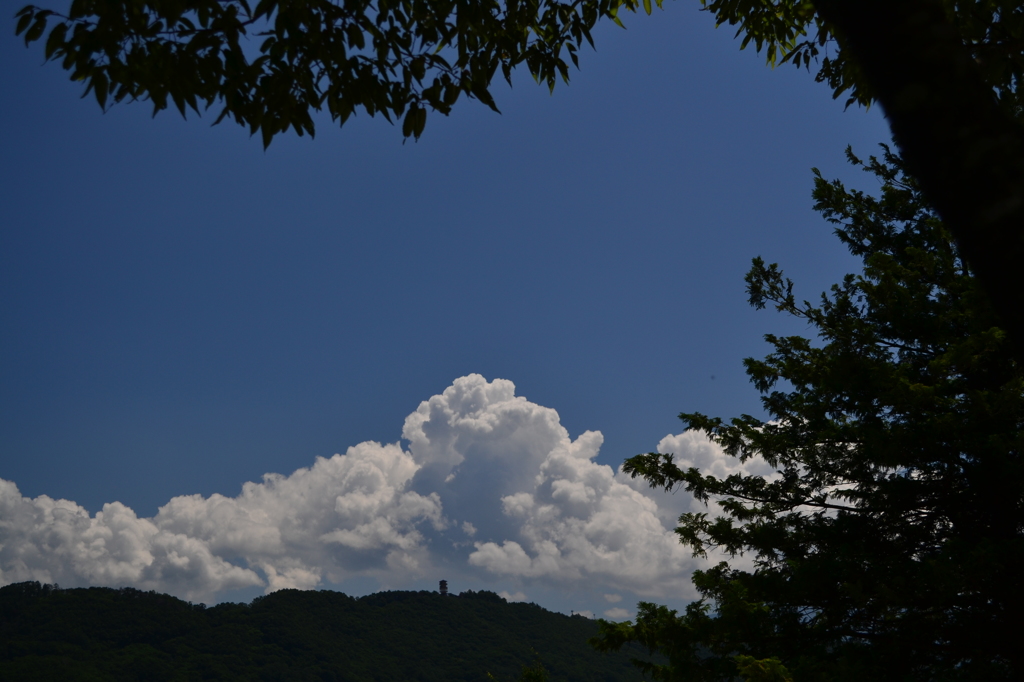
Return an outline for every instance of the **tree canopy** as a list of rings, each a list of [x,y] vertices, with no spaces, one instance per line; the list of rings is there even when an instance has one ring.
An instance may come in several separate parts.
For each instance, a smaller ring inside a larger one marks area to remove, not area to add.
[[[777,472],[769,477],[736,474],[723,479],[678,465],[671,453],[652,453],[627,460],[625,470],[659,488],[683,488],[703,502],[717,500],[722,514],[692,513],[681,516],[677,534],[699,556],[711,550],[751,556],[754,568],[742,571],[725,562],[694,576],[701,598],[680,614],[652,604],[642,604],[635,623],[604,623],[600,646],[609,650],[634,641],[669,656],[669,665],[644,664],[657,680],[731,680],[741,671],[751,679],[836,680],[894,679],[902,680],[1021,679],[1024,657],[1013,625],[1024,604],[1018,573],[1024,556],[1024,376],[993,311],[950,234],[924,200],[917,182],[904,172],[902,161],[887,149],[881,159],[853,160],[883,182],[880,197],[870,196],[816,176],[816,209],[837,226],[836,234],[865,265],[862,275],[848,275],[815,305],[798,300],[779,267],[756,258],[746,280],[751,304],[759,309],[769,305],[807,322],[818,338],[766,336],[774,351],[763,360],[746,359],[746,371],[761,394],[768,421],[746,415],[727,421],[693,412],[680,415],[688,427],[705,433],[739,459],[761,458]]]
[[[591,29],[602,16],[617,21],[620,10],[636,10],[641,0],[512,0],[504,3],[489,0],[153,0],[72,0],[66,14],[28,5],[18,13],[17,31],[28,43],[45,39],[45,58],[58,61],[102,106],[126,100],[149,100],[156,113],[172,104],[183,114],[221,104],[218,121],[228,117],[262,136],[264,145],[290,128],[300,135],[315,133],[313,114],[324,109],[341,124],[359,110],[401,120],[403,135],[417,137],[424,131],[428,108],[446,114],[463,94],[496,108],[490,88],[499,67],[506,80],[516,65],[525,64],[533,76],[553,88],[558,78],[568,81],[568,59],[574,63],[584,42],[592,44]],[[651,11],[651,0],[642,0],[647,11]]]
[[[148,100],[157,112],[172,104],[182,113],[220,105],[220,113],[261,134],[265,144],[290,128],[300,135],[316,132],[312,114],[325,108],[341,125],[358,110],[404,119],[403,134],[417,137],[422,133],[428,108],[446,114],[462,94],[495,107],[490,89],[498,68],[508,80],[514,67],[524,63],[532,76],[553,88],[558,80],[569,81],[569,60],[578,66],[578,53],[585,43],[593,46],[591,30],[602,17],[621,24],[620,12],[653,11],[652,0],[462,0],[84,0],[71,0],[66,13],[29,4],[18,12],[17,32],[27,44],[43,40],[46,59],[58,61],[102,106],[126,100]],[[827,83],[836,98],[847,93],[847,104],[869,105],[876,97],[874,85],[850,56],[834,25],[842,2],[786,0],[700,0],[720,25],[737,25],[742,49],[753,44],[771,66],[789,63],[809,69],[815,64],[817,81]],[[1004,108],[1015,113],[1021,106],[1016,86],[1024,72],[1024,18],[1016,2],[942,0],[943,13]]]
[[[402,121],[403,135],[417,137],[423,132],[429,109],[446,114],[463,94],[496,109],[490,86],[499,69],[510,83],[512,69],[523,63],[535,78],[553,88],[559,79],[566,81],[584,43],[593,44],[591,30],[602,17],[619,22],[622,11],[653,10],[650,0],[186,0],[72,0],[66,14],[30,5],[19,11],[16,31],[29,43],[43,40],[46,59],[57,60],[103,106],[123,100],[150,100],[156,113],[172,104],[182,113],[220,105],[217,121],[229,118],[261,135],[265,146],[281,132],[315,133],[313,114],[324,109],[341,124],[359,110]],[[880,101],[910,170],[955,237],[1024,360],[1024,288],[1013,272],[1024,259],[1024,131],[1015,116],[1022,109],[1018,87],[1024,68],[1024,11],[1017,0],[700,0],[720,24],[738,25],[744,46],[753,43],[773,64],[817,65],[816,78],[829,84],[835,97],[848,94],[848,103]]]

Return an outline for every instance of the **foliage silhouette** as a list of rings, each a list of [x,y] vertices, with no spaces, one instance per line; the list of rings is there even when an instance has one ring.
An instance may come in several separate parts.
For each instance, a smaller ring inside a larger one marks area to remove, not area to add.
[[[652,0],[135,0],[72,0],[66,14],[30,5],[19,11],[16,32],[28,43],[43,41],[45,58],[58,61],[105,108],[110,101],[150,100],[156,113],[172,104],[181,112],[221,105],[217,122],[229,117],[262,136],[264,145],[290,128],[300,135],[316,132],[312,113],[326,109],[341,124],[359,110],[401,120],[403,136],[420,137],[430,109],[446,115],[463,94],[497,110],[490,87],[498,69],[510,84],[512,68],[524,64],[533,77],[553,90],[558,80],[569,81],[569,61],[578,66],[578,53],[602,17],[619,23],[622,11],[652,11]],[[1016,0],[700,0],[719,22],[737,25],[745,47],[752,42],[771,64],[818,65],[816,78],[853,102],[882,104],[910,170],[955,237],[1024,361],[1024,286],[1014,272],[1024,258],[1024,130],[1016,119],[1022,109],[1018,86],[1024,71],[1024,7]]]
[[[806,321],[819,338],[765,336],[775,350],[763,360],[746,359],[746,369],[772,419],[766,422],[745,414],[728,422],[693,412],[680,415],[689,428],[704,432],[738,458],[761,457],[777,471],[773,477],[733,475],[723,479],[677,465],[672,454],[652,453],[629,459],[624,469],[659,488],[683,488],[704,502],[716,500],[722,514],[684,513],[676,533],[699,556],[713,550],[754,557],[754,570],[739,570],[722,563],[693,577],[702,598],[680,614],[652,604],[641,604],[636,623],[603,623],[598,645],[606,651],[634,641],[668,656],[669,664],[643,664],[656,680],[731,680],[743,669],[760,679],[827,680],[1008,680],[1024,678],[1024,657],[1013,624],[1024,606],[1024,591],[1017,576],[1024,556],[1024,375],[993,312],[943,224],[925,204],[916,183],[903,172],[901,160],[886,149],[882,159],[852,159],[883,182],[877,199],[816,176],[816,209],[836,226],[836,234],[864,264],[863,275],[849,275],[816,305],[799,301],[778,267],[756,259],[746,281],[752,306],[770,306]]]

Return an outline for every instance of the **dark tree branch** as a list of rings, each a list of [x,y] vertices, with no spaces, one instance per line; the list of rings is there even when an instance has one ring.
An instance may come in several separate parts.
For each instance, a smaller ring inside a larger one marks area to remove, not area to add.
[[[932,0],[813,0],[820,15],[833,26],[840,44],[854,56],[884,111],[909,169],[918,179],[925,194],[953,234],[973,273],[981,282],[1012,341],[1018,361],[1024,362],[1024,128],[998,108],[992,86],[986,83],[953,24],[949,22],[940,3]]]

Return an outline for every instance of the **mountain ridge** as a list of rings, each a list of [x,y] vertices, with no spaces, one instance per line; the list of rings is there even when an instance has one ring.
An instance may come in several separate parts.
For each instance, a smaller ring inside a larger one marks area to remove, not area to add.
[[[548,671],[552,682],[637,682],[643,678],[628,660],[642,651],[605,654],[594,651],[586,641],[597,633],[597,624],[588,618],[550,612],[533,603],[509,602],[493,592],[471,592],[446,597],[434,592],[385,591],[357,598],[339,592],[283,590],[259,597],[248,604],[226,603],[210,607],[186,602],[169,595],[126,588],[60,588],[29,581],[0,587],[0,680],[261,680],[321,680],[333,682],[486,682],[489,673],[500,679],[517,679],[522,667],[540,661]]]

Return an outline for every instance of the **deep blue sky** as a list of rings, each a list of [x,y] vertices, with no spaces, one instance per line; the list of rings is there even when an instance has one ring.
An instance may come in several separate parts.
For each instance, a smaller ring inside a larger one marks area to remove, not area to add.
[[[856,266],[811,208],[811,166],[864,186],[871,180],[847,168],[842,152],[847,143],[864,155],[888,137],[880,112],[845,108],[808,74],[788,66],[773,71],[691,2],[675,2],[651,16],[627,16],[628,31],[603,25],[570,85],[551,94],[520,73],[514,89],[495,85],[501,116],[474,102],[462,100],[450,118],[432,115],[421,141],[403,143],[399,129],[364,114],[340,129],[323,119],[316,140],[283,135],[266,151],[240,127],[164,113],[152,120],[147,104],[121,105],[104,114],[53,64],[42,66],[39,46],[25,50],[6,18],[0,37],[0,475],[31,496],[67,497],[93,511],[116,499],[149,517],[174,494],[232,494],[267,471],[288,472],[365,440],[396,441],[406,415],[457,377],[473,372],[515,381],[518,394],[555,409],[573,437],[587,429],[601,430],[607,439],[598,460],[615,465],[680,428],[674,415],[685,409],[727,416],[759,410],[757,396],[742,373],[741,358],[764,353],[763,332],[801,329],[746,305],[742,279],[753,255],[780,262],[809,298]]]

